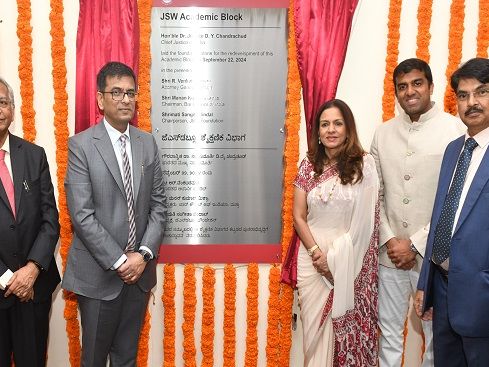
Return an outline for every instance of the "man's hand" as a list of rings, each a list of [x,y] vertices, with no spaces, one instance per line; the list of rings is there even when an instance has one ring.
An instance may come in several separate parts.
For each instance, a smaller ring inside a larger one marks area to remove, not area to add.
[[[316,269],[318,273],[325,277],[331,284],[335,284],[327,262],[327,253],[323,253],[322,251],[318,250],[316,250],[313,254],[312,258],[313,264],[313,265]]]
[[[433,320],[432,319],[433,308],[432,307],[424,312],[423,314],[422,309],[424,297],[424,291],[420,290],[417,290],[414,301],[414,306],[416,313],[422,320],[427,321]]]
[[[14,272],[11,278],[7,284],[7,289],[3,297],[7,297],[13,294],[15,295],[23,301],[26,301],[33,298],[34,293],[33,288],[35,282],[38,276],[40,271],[38,267],[32,262],[28,262],[26,265]]]
[[[411,250],[411,241],[408,239],[401,239],[394,237],[386,242],[387,250],[387,254],[390,259],[396,267],[396,268],[404,270],[410,270],[415,264],[416,253]]]
[[[19,297],[20,301],[23,302],[27,302],[34,299],[34,289],[32,288],[30,292],[24,297]]]
[[[138,252],[130,252],[126,253],[127,259],[117,270],[119,276],[124,282],[128,284],[132,284],[136,283],[139,279],[145,268],[146,264],[144,260],[142,255]]]

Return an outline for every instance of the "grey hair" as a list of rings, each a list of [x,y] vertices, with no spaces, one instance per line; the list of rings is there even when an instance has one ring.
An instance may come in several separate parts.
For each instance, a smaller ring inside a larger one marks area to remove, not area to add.
[[[7,89],[10,101],[13,107],[15,107],[14,94],[12,87],[9,85],[7,81],[0,76],[0,83],[4,85]]]

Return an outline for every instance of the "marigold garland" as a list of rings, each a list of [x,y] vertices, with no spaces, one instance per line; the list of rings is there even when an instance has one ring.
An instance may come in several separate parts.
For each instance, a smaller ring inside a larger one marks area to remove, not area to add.
[[[444,103],[445,111],[454,115],[457,113],[457,107],[455,94],[450,85],[450,78],[454,71],[459,67],[462,56],[462,46],[464,27],[465,9],[465,4],[464,0],[453,0],[450,9],[450,19],[448,44],[450,45],[449,50],[448,63],[446,71],[447,84],[444,97]]]
[[[33,52],[32,45],[32,27],[30,23],[32,17],[30,0],[17,0],[18,15],[17,22],[17,33],[19,41],[19,67],[18,67],[20,83],[20,94],[22,102],[21,107],[21,111],[23,127],[23,138],[33,143],[36,137],[35,116],[35,111],[33,105],[33,96],[34,92],[33,81],[33,71],[32,56]]]
[[[477,41],[477,57],[488,58],[489,36],[489,0],[479,0],[479,19]]]
[[[149,304],[148,304],[142,326],[138,343],[137,366],[144,367],[142,366],[147,366],[148,362],[149,348],[149,334],[151,326],[150,319],[151,321],[151,316],[149,310]]]
[[[51,9],[50,16],[51,28],[50,32],[51,38],[51,52],[53,67],[52,74],[53,78],[54,102],[53,106],[56,148],[57,178],[59,216],[60,226],[60,253],[62,260],[62,267],[64,271],[72,236],[72,229],[65,195],[64,182],[67,166],[69,132],[67,123],[68,119],[68,96],[66,90],[67,79],[66,78],[67,72],[65,59],[66,51],[64,43],[64,35],[63,0],[50,0]],[[80,332],[80,326],[77,317],[78,313],[76,296],[70,292],[63,291],[65,300],[64,317],[66,321],[66,330],[68,338],[69,356],[71,366],[79,366],[81,357]]]
[[[293,205],[294,189],[293,182],[297,174],[298,169],[297,164],[299,157],[299,132],[301,120],[300,111],[301,87],[300,77],[298,68],[294,18],[293,8],[295,10],[294,0],[290,0],[288,17],[289,21],[288,52],[288,72],[286,102],[286,118],[285,122],[286,136],[284,155],[284,189],[282,207],[282,261],[285,257],[294,231],[292,215]],[[280,310],[280,323],[279,336],[280,342],[279,346],[280,366],[289,366],[290,356],[290,352],[292,341],[292,331],[291,326],[292,318],[293,290],[287,285],[281,285]]]
[[[432,10],[433,0],[421,0],[419,3],[417,16],[418,20],[417,48],[416,54],[417,58],[421,59],[429,63],[430,59],[429,47],[431,36],[430,29],[432,14]]]
[[[247,289],[246,293],[247,301],[247,321],[246,342],[245,363],[245,367],[256,367],[258,359],[258,344],[257,327],[259,315],[258,308],[258,295],[259,290],[258,286],[259,274],[258,265],[254,263],[248,265],[247,284]]]
[[[139,92],[138,97],[138,127],[145,131],[151,132],[151,119],[150,115],[151,107],[150,79],[151,57],[150,39],[151,33],[151,20],[152,0],[138,0],[138,6],[140,33],[140,45],[139,64],[138,87]]]
[[[268,304],[268,316],[267,339],[266,351],[267,361],[267,367],[275,367],[279,366],[279,344],[281,341],[279,337],[280,306],[280,270],[278,266],[274,265],[270,268],[269,277],[269,290],[270,292]]]
[[[224,270],[224,318],[223,322],[224,338],[223,365],[225,367],[235,367],[235,362],[236,337],[235,320],[236,308],[235,304],[236,298],[236,270],[234,266],[230,264],[226,264]]]
[[[201,340],[202,362],[201,367],[214,367],[214,362],[213,354],[214,352],[214,319],[215,309],[214,305],[215,283],[215,269],[208,265],[204,267],[202,279],[202,296],[203,300]]]
[[[196,358],[195,360],[196,353],[194,331],[196,304],[196,288],[195,267],[191,264],[186,264],[184,268],[184,289],[183,318],[184,320],[182,325],[183,335],[183,355],[184,365],[187,367],[196,367]]]
[[[151,18],[152,0],[138,0],[138,10],[140,33],[139,67],[138,84],[138,127],[143,130],[150,132],[151,128],[150,111],[151,107],[150,80],[151,54],[150,46],[151,26]],[[151,316],[147,311],[141,331],[138,348],[137,365],[140,367],[147,366],[148,361],[149,335]]]
[[[175,304],[175,291],[176,287],[175,276],[175,268],[173,264],[166,264],[163,270],[164,276],[163,293],[161,297],[164,309],[164,327],[163,350],[164,354],[163,367],[175,367],[175,321],[176,317]]]
[[[383,113],[382,117],[384,122],[394,117],[395,105],[395,94],[393,82],[393,72],[398,63],[399,46],[400,32],[399,34],[402,0],[390,0],[388,20],[387,50],[386,63],[386,71],[384,79],[384,92],[382,100]]]

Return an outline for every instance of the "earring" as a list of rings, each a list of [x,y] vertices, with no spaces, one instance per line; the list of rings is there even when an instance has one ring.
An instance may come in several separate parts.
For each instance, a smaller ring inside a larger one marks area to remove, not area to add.
[[[322,139],[318,138],[318,145],[321,145],[321,140]]]

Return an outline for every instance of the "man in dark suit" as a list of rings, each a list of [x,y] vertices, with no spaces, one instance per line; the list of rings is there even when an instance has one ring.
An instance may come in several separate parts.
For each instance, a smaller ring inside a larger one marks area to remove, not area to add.
[[[419,316],[425,319],[433,318],[434,363],[438,367],[489,366],[489,151],[489,59],[475,58],[462,65],[451,77],[451,86],[456,94],[459,116],[467,127],[467,133],[449,144],[444,155],[432,217],[430,231],[415,302],[416,310]]]
[[[14,117],[14,96],[11,88],[6,81],[0,78],[0,366],[10,366],[12,356],[17,367],[28,367],[45,366],[50,312],[53,292],[61,280],[53,255],[59,236],[58,214],[46,155],[43,149],[9,133],[8,129]]]
[[[164,193],[158,148],[152,135],[129,125],[135,111],[137,95],[135,75],[129,67],[119,62],[111,62],[102,67],[97,76],[97,104],[104,114],[104,119],[94,126],[70,138],[67,174],[65,180],[67,200],[74,231],[62,287],[76,294],[79,305],[83,332],[82,345],[82,366],[105,367],[109,355],[111,366],[135,366],[139,336],[151,289],[156,285],[156,262],[163,233],[166,215],[166,197]]]

